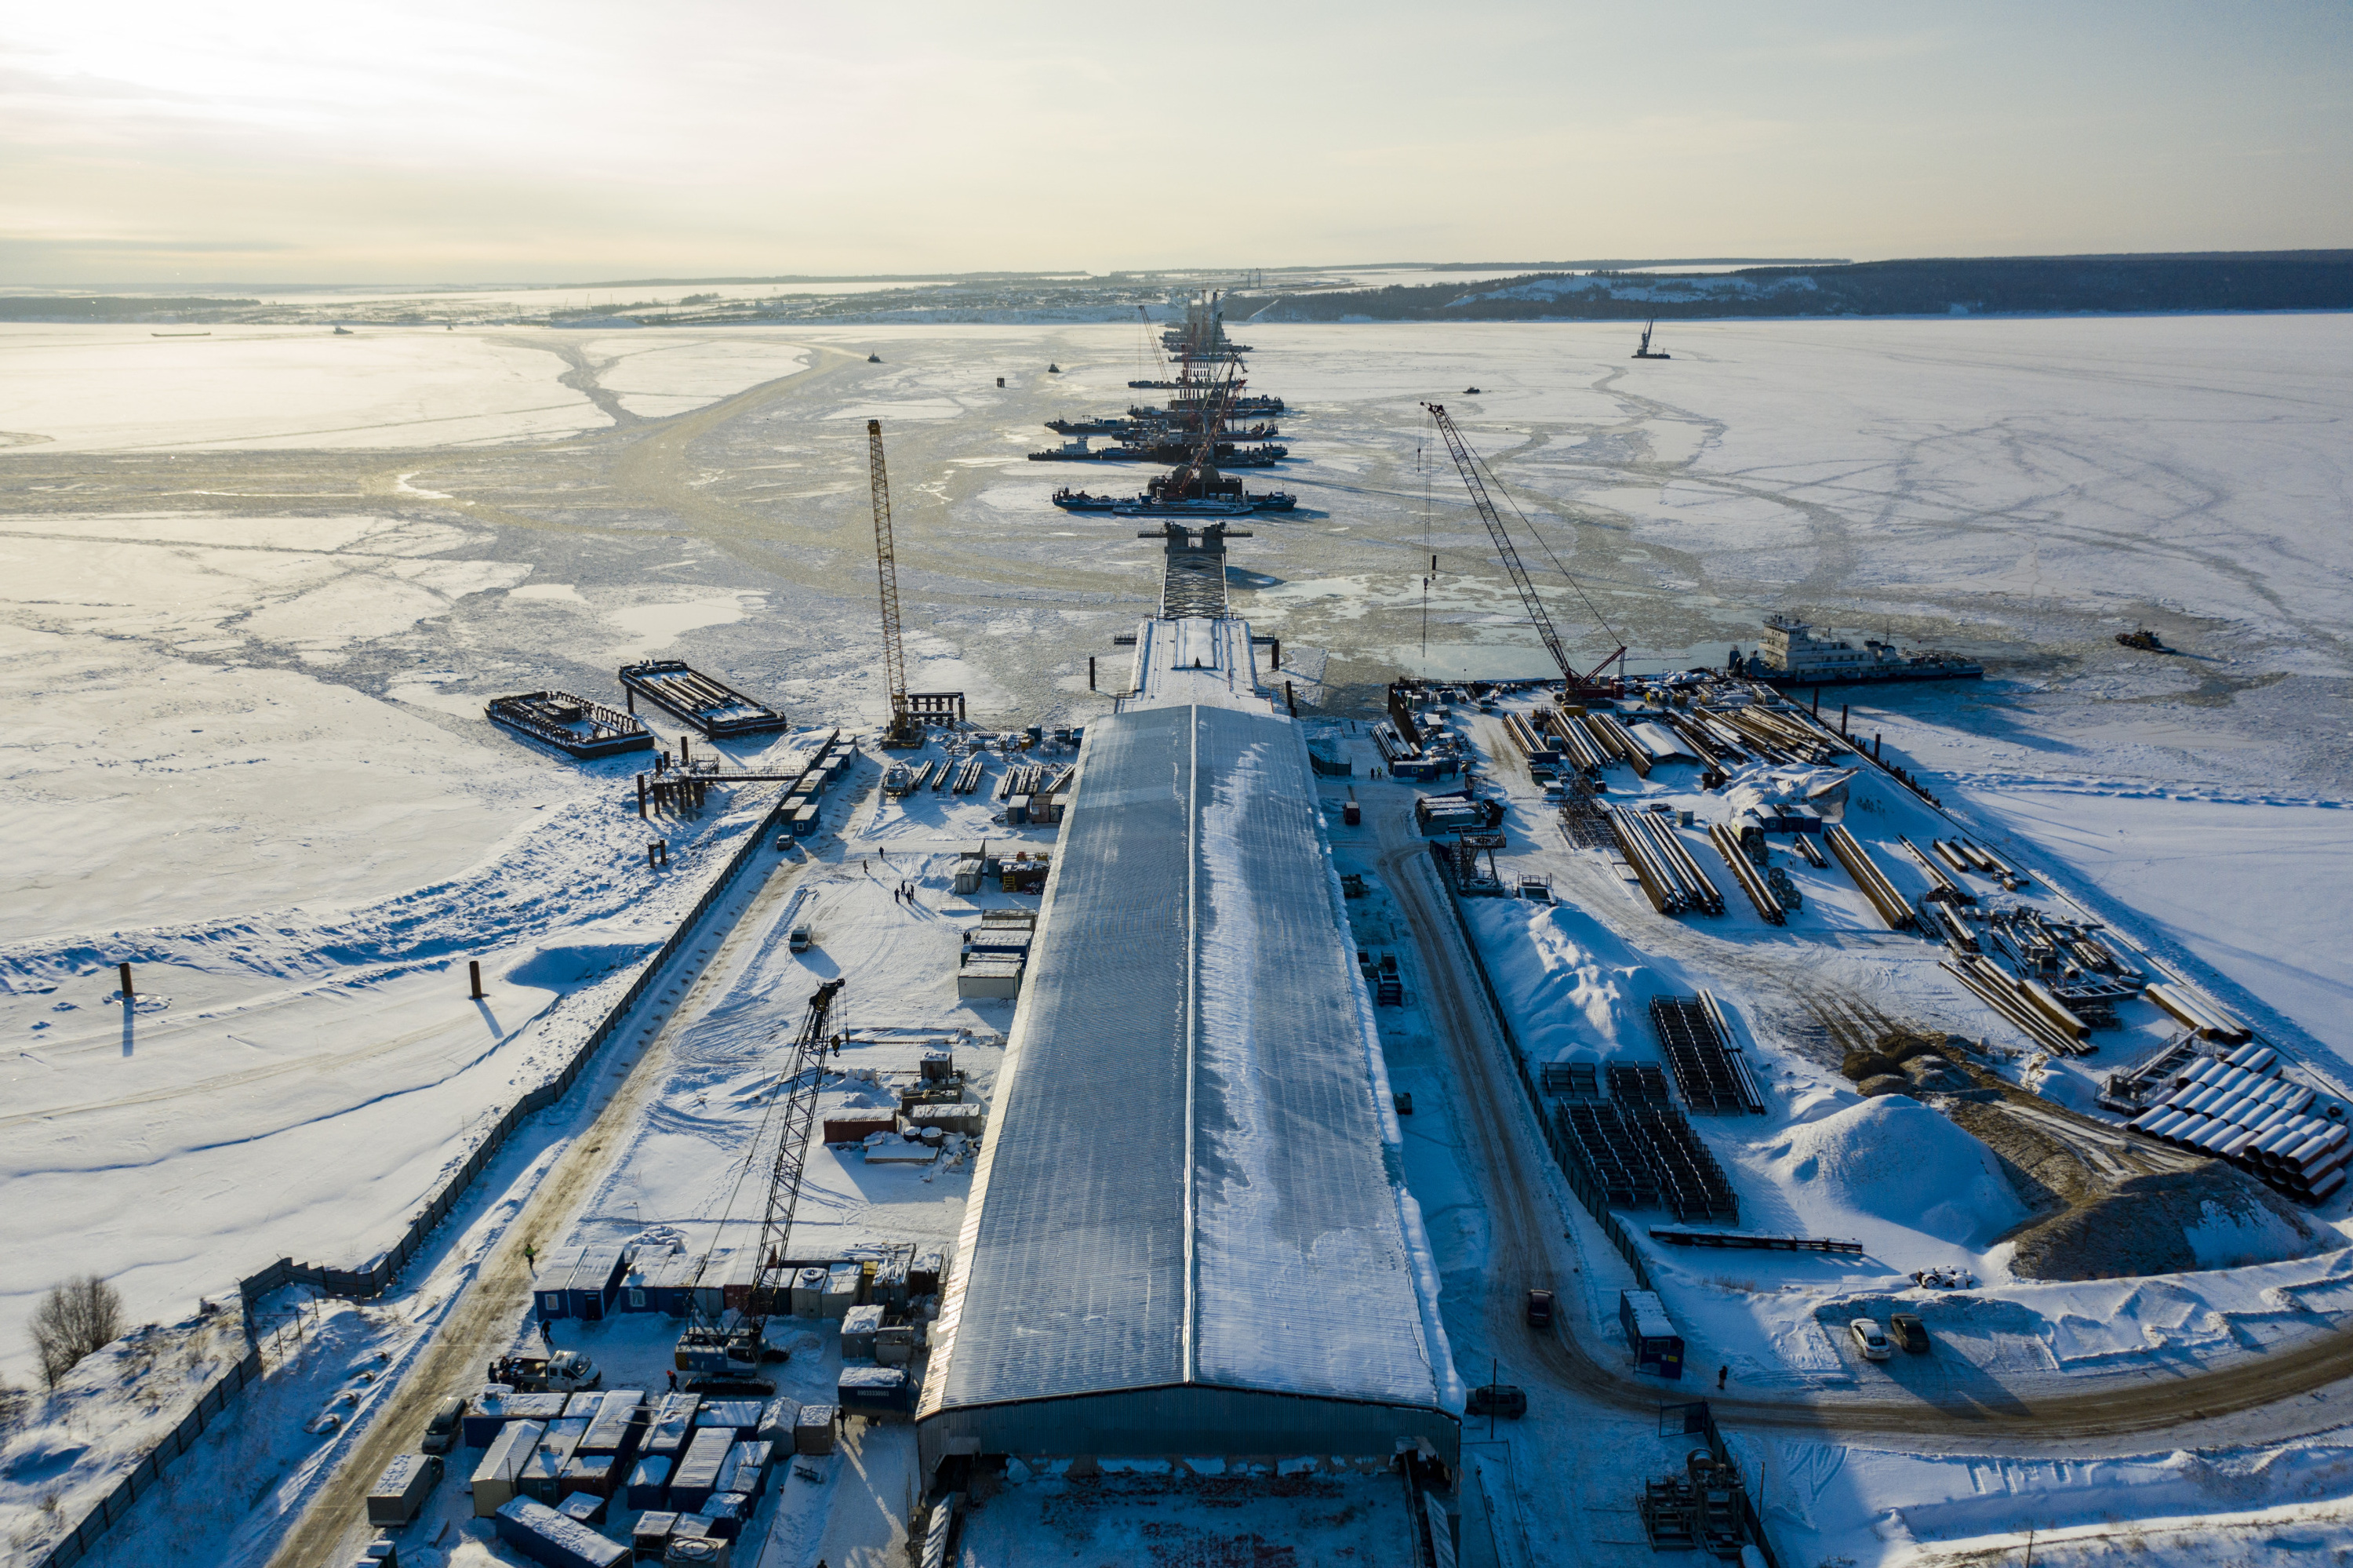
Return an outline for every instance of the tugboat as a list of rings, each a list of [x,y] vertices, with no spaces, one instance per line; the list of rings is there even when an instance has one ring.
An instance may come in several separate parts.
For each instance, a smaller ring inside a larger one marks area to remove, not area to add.
[[[1251,493],[1248,495],[1251,510],[1261,512],[1291,512],[1297,506],[1297,497],[1290,493],[1273,492],[1268,493]]]
[[[1662,350],[1655,350],[1651,346],[1655,324],[1655,317],[1646,324],[1642,332],[1638,348],[1631,358],[1666,360],[1672,358],[1670,354]]]
[[[2116,641],[2124,646],[2154,652],[2168,653],[2175,652],[2165,646],[2157,633],[2141,624],[2134,632],[2116,634]]]
[[[880,364],[883,362],[878,353],[870,353],[866,361],[871,364]]]

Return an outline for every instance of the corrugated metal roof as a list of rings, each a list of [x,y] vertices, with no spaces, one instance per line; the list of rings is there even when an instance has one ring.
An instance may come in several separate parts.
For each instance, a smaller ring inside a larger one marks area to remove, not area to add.
[[[965,1229],[964,1259],[944,1302],[923,1412],[1190,1383],[1436,1407],[1455,1381],[1417,1286],[1389,1118],[1376,1091],[1377,1046],[1315,813],[1315,792],[1296,725],[1262,710],[1189,705],[1144,708],[1089,724],[1082,767]]]

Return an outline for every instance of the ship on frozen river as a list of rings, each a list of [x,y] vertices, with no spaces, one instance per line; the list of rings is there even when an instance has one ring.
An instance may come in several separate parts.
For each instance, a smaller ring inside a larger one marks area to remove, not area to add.
[[[1809,622],[1776,613],[1766,618],[1757,652],[1745,659],[1736,646],[1730,660],[1731,673],[1775,685],[1791,686],[1976,678],[1984,674],[1983,665],[1942,652],[1909,653],[1892,643],[1868,638],[1860,649],[1846,641],[1828,641],[1813,637]]]

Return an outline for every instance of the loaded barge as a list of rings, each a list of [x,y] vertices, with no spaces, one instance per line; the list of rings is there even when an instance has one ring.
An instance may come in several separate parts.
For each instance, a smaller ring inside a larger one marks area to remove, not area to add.
[[[620,712],[572,694],[557,691],[543,691],[495,698],[486,705],[485,714],[493,723],[580,758],[593,758],[652,748],[654,736],[633,713]]]
[[[639,694],[714,739],[737,736],[779,732],[790,727],[785,715],[680,661],[651,661],[622,668],[617,673],[621,683],[630,694],[631,705]]]

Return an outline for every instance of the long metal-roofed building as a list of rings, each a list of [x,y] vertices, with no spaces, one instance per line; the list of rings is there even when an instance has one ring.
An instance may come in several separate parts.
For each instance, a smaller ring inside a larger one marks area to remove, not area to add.
[[[1167,528],[1161,613],[1138,628],[1135,696],[1086,726],[1078,789],[1068,813],[934,1347],[917,1421],[925,1470],[952,1456],[1279,1457],[1311,1455],[1388,1461],[1403,1450],[1458,1462],[1461,1393],[1437,1312],[1438,1282],[1417,1209],[1403,1184],[1398,1128],[1299,726],[1260,696],[1249,627],[1224,602],[1224,530]]]

